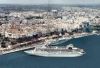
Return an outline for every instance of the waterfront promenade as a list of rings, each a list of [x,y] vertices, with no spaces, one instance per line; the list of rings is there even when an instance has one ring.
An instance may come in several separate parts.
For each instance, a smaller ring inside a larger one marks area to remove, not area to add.
[[[23,50],[24,52],[24,50],[33,49],[36,47],[41,46],[49,45],[49,44],[58,40],[61,40],[66,39],[66,41],[74,38],[78,38],[91,35],[95,35],[92,33],[83,33],[81,34],[77,34],[70,36],[63,36],[59,38],[51,39],[45,39],[43,42],[43,39],[41,43],[41,41],[37,41],[36,43],[33,43],[33,41],[23,42],[25,43],[19,43],[13,46],[14,47],[6,48],[0,48],[0,55],[6,54],[14,52],[21,51]],[[39,38],[39,40],[40,40],[40,39]]]
[[[40,44],[34,44],[30,45],[21,47],[14,48],[12,49],[4,50],[0,51],[0,55],[6,54],[14,52],[19,51],[30,49],[32,49],[38,45],[42,45]]]

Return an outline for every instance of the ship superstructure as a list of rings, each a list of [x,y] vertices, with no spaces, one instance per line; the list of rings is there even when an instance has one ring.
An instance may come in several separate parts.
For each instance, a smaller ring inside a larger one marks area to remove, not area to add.
[[[65,47],[66,46],[47,46],[37,47],[33,50],[24,51],[27,53],[31,55],[34,55],[48,57],[74,57],[83,56],[81,55],[85,54],[84,50],[73,46],[74,45],[70,44]]]

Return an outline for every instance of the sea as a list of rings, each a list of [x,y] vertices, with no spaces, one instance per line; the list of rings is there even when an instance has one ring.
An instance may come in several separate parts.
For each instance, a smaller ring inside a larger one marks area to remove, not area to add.
[[[85,50],[86,54],[82,56],[78,57],[71,58],[70,56],[70,58],[66,57],[65,58],[61,57],[63,58],[51,57],[53,58],[49,57],[45,57],[35,56],[29,55],[25,53],[22,51],[9,54],[3,55],[0,56],[0,68],[100,68],[100,36],[96,35],[91,35],[93,36],[88,36],[74,39],[68,40],[61,40],[61,42],[55,42],[57,46],[65,46],[69,44],[73,44],[77,47],[82,48]]]

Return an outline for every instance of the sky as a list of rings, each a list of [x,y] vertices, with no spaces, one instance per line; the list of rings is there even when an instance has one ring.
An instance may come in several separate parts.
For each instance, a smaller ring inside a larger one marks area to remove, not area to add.
[[[0,4],[34,4],[32,5],[37,4],[49,4],[47,3],[52,4],[100,4],[100,0],[0,0]]]

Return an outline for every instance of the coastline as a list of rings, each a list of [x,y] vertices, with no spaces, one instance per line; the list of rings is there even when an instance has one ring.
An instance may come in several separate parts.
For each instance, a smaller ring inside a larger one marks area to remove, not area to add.
[[[95,35],[94,33],[82,33],[82,34],[75,34],[71,36],[62,36],[61,38],[58,38],[58,39],[50,39],[45,41],[45,42],[39,43],[37,44],[36,43],[31,46],[28,46],[28,47],[23,47],[23,48],[16,48],[16,49],[7,50],[7,51],[0,51],[0,55],[8,54],[8,53],[13,53],[13,52],[22,51],[27,49],[31,49],[37,46],[37,47],[43,46],[44,45],[45,46],[45,45],[50,45],[52,43],[56,42],[56,41],[60,41],[65,39],[67,41],[75,38],[81,38],[81,37],[90,36],[90,35]],[[96,34],[97,35],[97,34]],[[33,46],[34,45],[34,46]]]
[[[83,34],[78,34],[77,36],[77,34],[67,37],[69,36],[64,36],[58,39],[52,40],[51,43],[54,42],[62,40],[66,39],[65,40],[67,41],[75,38],[79,38],[89,36],[93,35],[97,35],[99,34],[89,33],[81,33]]]

